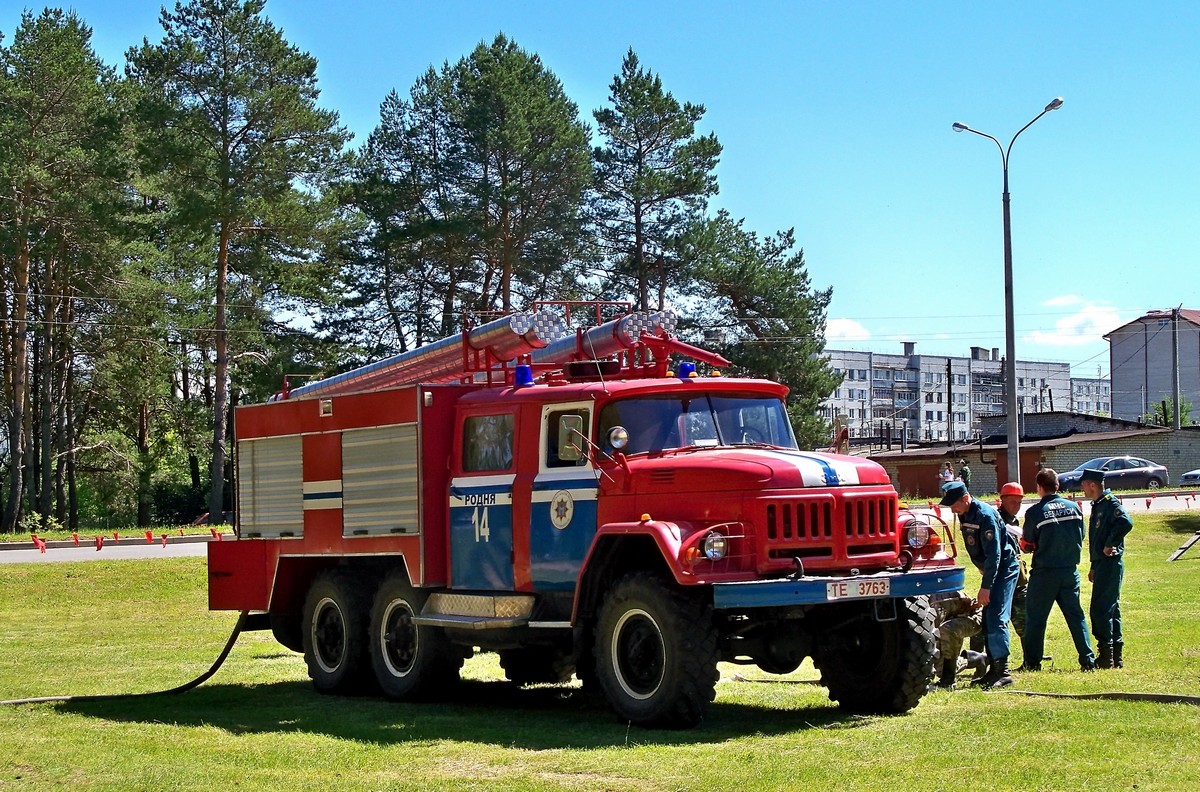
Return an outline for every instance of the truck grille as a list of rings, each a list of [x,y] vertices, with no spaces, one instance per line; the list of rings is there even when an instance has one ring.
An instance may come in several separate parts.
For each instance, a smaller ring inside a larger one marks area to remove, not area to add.
[[[792,563],[793,558],[800,558],[808,569],[834,568],[840,565],[880,566],[893,563],[897,549],[897,499],[893,493],[851,494],[839,492],[816,497],[768,499],[763,513],[765,564],[769,567]]]

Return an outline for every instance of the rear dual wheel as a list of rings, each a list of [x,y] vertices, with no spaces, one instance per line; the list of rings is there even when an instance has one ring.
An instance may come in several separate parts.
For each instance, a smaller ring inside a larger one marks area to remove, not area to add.
[[[386,577],[377,590],[372,608],[369,629],[370,642],[369,655],[375,678],[385,696],[395,700],[426,699],[442,695],[458,681],[464,658],[446,638],[443,629],[416,624],[414,620],[421,612],[428,594],[412,586],[404,572]]]
[[[370,679],[367,663],[366,630],[367,598],[360,582],[343,570],[329,570],[318,575],[307,593],[302,616],[303,630],[301,644],[309,675],[317,691],[324,694],[359,692],[369,685]]]

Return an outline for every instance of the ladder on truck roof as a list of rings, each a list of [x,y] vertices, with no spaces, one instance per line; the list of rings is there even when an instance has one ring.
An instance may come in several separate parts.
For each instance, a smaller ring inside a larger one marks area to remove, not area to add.
[[[370,391],[410,384],[435,384],[459,381],[498,384],[512,381],[511,371],[521,362],[548,373],[576,361],[598,361],[625,358],[621,367],[628,374],[638,370],[640,376],[664,374],[670,353],[679,352],[719,367],[730,365],[723,357],[680,341],[673,336],[679,320],[674,311],[633,312],[596,326],[571,332],[563,318],[543,307],[532,311],[512,314],[418,348],[334,376],[281,392],[272,400],[323,397],[353,392]]]

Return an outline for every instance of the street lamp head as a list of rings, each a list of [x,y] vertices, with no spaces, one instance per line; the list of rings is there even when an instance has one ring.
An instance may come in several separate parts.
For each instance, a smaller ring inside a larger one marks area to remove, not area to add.
[[[966,131],[970,131],[970,127],[960,122],[953,122],[952,127],[953,131],[958,132]]]
[[[1063,97],[1057,97],[1050,102],[1050,103],[1046,105],[1045,110],[1047,112],[1051,111],[1056,110],[1062,107],[1063,103]]]

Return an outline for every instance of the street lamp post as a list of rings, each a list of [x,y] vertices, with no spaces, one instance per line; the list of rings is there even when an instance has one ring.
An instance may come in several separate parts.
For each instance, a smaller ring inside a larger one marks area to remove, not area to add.
[[[1045,106],[1044,110],[1015,134],[1006,148],[993,136],[974,129],[960,122],[955,122],[951,128],[956,132],[966,131],[992,140],[998,147],[1002,156],[1003,184],[1002,202],[1003,216],[1006,355],[1005,366],[1006,392],[1006,419],[1008,478],[1012,481],[1020,482],[1019,445],[1019,433],[1015,368],[1015,343],[1009,182],[1008,177],[1008,165],[1010,152],[1017,137],[1045,114],[1062,106],[1064,100],[1060,96]]]

